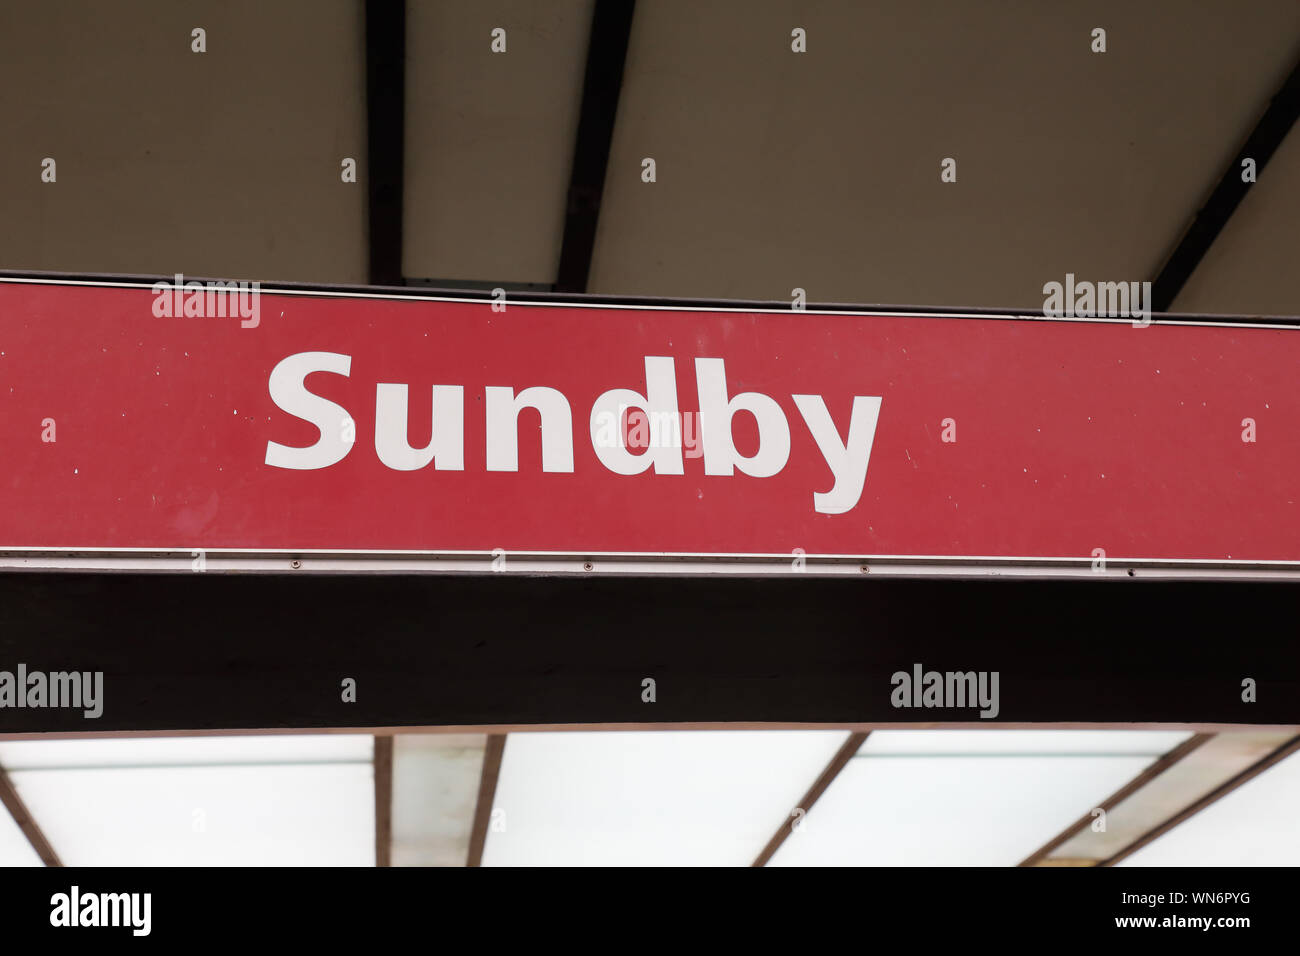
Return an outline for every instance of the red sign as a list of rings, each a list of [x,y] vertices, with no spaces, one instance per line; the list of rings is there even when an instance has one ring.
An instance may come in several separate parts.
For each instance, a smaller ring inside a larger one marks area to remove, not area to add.
[[[696,554],[1088,558],[1235,561],[1300,561],[1300,330],[1217,325],[736,311],[483,303],[320,294],[184,290],[0,282],[0,549],[211,549]]]

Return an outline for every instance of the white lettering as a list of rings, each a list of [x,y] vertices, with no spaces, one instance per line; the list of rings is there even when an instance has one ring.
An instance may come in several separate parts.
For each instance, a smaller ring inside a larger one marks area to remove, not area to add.
[[[341,461],[351,451],[352,443],[343,439],[340,424],[351,420],[349,413],[340,405],[309,392],[305,386],[305,377],[314,372],[329,372],[346,377],[350,375],[351,356],[329,352],[305,352],[290,356],[278,363],[270,375],[269,390],[273,402],[284,411],[313,424],[321,431],[320,439],[313,445],[306,447],[287,446],[268,441],[265,461],[267,465],[286,469],[309,470],[324,468]]]

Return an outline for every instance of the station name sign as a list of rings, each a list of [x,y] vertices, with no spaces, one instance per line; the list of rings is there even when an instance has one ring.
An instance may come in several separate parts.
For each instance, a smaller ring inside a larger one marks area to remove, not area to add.
[[[672,555],[816,555],[869,558],[1078,559],[1271,563],[1300,561],[1300,329],[1212,324],[689,309],[485,302],[261,291],[230,309],[158,308],[152,287],[16,282],[0,282],[0,550],[259,550]]]

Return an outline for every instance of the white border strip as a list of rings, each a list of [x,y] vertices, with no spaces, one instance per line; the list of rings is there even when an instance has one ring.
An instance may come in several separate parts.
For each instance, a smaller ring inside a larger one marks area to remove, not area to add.
[[[1036,313],[918,312],[894,310],[826,309],[800,309],[753,306],[716,306],[660,305],[558,301],[511,300],[507,292],[505,304],[517,308],[564,308],[682,312],[777,314],[785,315],[797,312],[810,315],[865,316],[911,318],[947,318],[1111,324],[1133,326],[1132,317],[1055,317]],[[261,295],[275,295],[382,300],[440,302],[463,304],[491,305],[493,300],[452,296],[303,289],[272,289],[262,290]],[[0,276],[0,283],[151,289],[157,282],[131,281],[43,279]],[[1184,319],[1168,317],[1157,320],[1153,317],[1149,326],[1191,326],[1300,331],[1295,324],[1249,323],[1215,321],[1211,319]]]
[[[1139,578],[1146,580],[1300,581],[1300,561],[1240,561],[1129,559],[1108,556],[1103,569],[1087,558],[944,557],[931,556],[736,554],[489,552],[461,552],[186,549],[9,549],[0,551],[0,570],[60,570],[183,573],[427,574],[505,574],[529,576],[605,576],[848,577],[1064,579]]]

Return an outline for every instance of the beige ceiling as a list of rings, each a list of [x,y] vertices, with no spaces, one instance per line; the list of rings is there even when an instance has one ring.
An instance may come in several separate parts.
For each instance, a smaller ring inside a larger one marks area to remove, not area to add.
[[[1083,0],[973,4],[936,0],[863,4],[852,0],[641,0],[634,19],[588,290],[606,294],[786,300],[800,286],[811,301],[1040,308],[1043,284],[1065,275],[1116,281],[1153,279],[1300,55],[1300,5],[1293,0]],[[88,0],[51,5],[32,1],[0,6],[0,88],[7,90],[0,174],[0,269],[148,273],[346,283],[367,281],[364,5],[360,0],[320,0],[308,16],[256,0],[138,4],[132,12]],[[408,3],[404,271],[410,279],[511,284],[555,281],[594,0],[421,0]],[[1300,134],[1292,133],[1260,177],[1174,306],[1186,311],[1300,314],[1300,300],[1289,289],[1300,194]],[[58,183],[40,182],[40,161],[49,155],[58,161]],[[340,182],[342,158],[358,159],[358,184]],[[190,53],[190,29],[208,31],[208,53]],[[790,52],[793,28],[806,29],[808,53]],[[940,182],[940,162],[957,160],[957,183]],[[489,49],[494,27],[507,30],[507,53]],[[1107,30],[1107,53],[1089,50],[1095,27]],[[645,157],[657,162],[657,183],[640,181]]]
[[[887,3],[700,2],[656,0],[637,6],[591,278],[591,291],[618,294],[787,299],[798,286],[814,301],[1042,308],[1042,285],[1071,271],[1081,278],[1137,281],[1153,277],[1300,54],[1300,5],[1292,1],[1242,3],[1177,0],[974,4],[910,0]],[[807,53],[791,53],[790,32],[797,26],[807,30]],[[1107,29],[1107,53],[1090,52],[1092,28]],[[957,183],[940,182],[940,162],[957,159]],[[658,182],[641,182],[641,160],[655,158]]]
[[[558,268],[568,184],[578,120],[593,0],[455,0],[444,3],[408,3],[405,186],[403,275],[418,279],[499,281],[551,284]],[[491,52],[492,29],[506,30],[506,52]]]
[[[0,269],[169,274],[346,283],[366,280],[362,6],[350,0],[315,0],[308,18],[294,5],[243,0],[127,5],[80,0],[59,3],[9,2],[0,5],[0,89],[5,90],[0,160]],[[361,164],[359,184],[342,183],[340,163],[347,156]],[[41,163],[46,156],[56,160],[57,182],[41,182]],[[207,53],[191,52],[191,30],[206,29]]]

